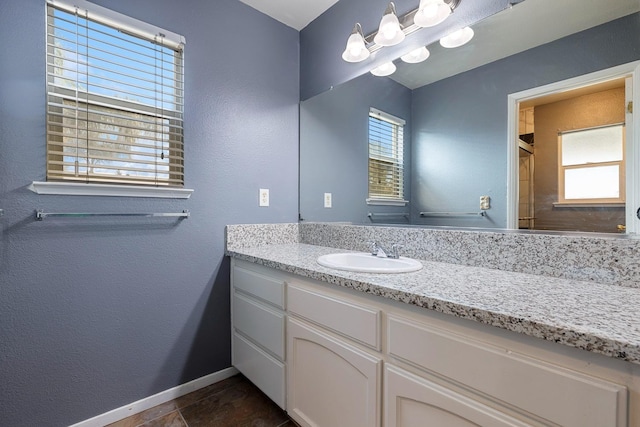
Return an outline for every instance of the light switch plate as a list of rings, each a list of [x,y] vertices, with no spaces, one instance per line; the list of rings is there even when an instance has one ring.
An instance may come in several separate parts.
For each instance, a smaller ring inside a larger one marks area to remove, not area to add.
[[[269,189],[260,189],[259,192],[259,206],[262,207],[268,207],[269,205]]]

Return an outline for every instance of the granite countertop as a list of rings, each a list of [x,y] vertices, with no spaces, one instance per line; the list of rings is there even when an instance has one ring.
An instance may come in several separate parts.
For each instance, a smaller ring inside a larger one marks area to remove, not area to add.
[[[557,278],[445,263],[422,261],[424,268],[418,272],[397,274],[379,274],[357,273],[326,268],[315,262],[318,257],[325,254],[350,251],[298,243],[251,247],[227,248],[227,254],[232,257],[256,263],[302,276],[467,319],[624,360],[640,364],[640,289]]]

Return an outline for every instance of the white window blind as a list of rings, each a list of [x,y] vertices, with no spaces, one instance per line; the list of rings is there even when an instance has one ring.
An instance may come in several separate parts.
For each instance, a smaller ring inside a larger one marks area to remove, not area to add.
[[[404,201],[404,157],[403,136],[405,121],[371,107],[369,117],[369,130],[368,191],[370,199],[389,200],[395,200]]]
[[[592,203],[625,202],[624,185],[625,178],[624,155],[624,125],[613,125],[604,127],[567,132],[559,134],[559,186],[560,190],[559,201],[567,203],[571,202]]]
[[[183,94],[183,41],[181,37],[81,0],[70,4],[55,0],[49,0],[47,7],[47,181],[61,181],[182,187],[184,183]]]

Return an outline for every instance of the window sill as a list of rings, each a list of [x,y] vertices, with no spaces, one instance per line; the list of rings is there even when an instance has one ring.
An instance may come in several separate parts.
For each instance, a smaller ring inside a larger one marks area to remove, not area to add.
[[[123,197],[158,198],[183,199],[188,199],[194,190],[189,189],[162,187],[129,186],[123,185],[95,184],[55,182],[43,182],[33,181],[29,188],[32,191],[38,194],[49,195],[104,196]]]
[[[592,203],[586,202],[554,202],[553,205],[554,208],[598,208],[607,207],[609,208],[614,207],[619,207],[623,208],[626,206],[625,202],[596,202]]]
[[[398,199],[385,199],[367,198],[366,201],[367,205],[391,206],[406,206],[409,202],[410,201]]]

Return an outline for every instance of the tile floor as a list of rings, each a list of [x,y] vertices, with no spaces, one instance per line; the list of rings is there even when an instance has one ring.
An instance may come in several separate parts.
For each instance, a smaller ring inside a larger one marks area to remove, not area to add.
[[[160,405],[109,425],[108,427],[259,427],[296,427],[295,423],[289,419],[286,413],[268,398],[242,375],[237,375]]]

